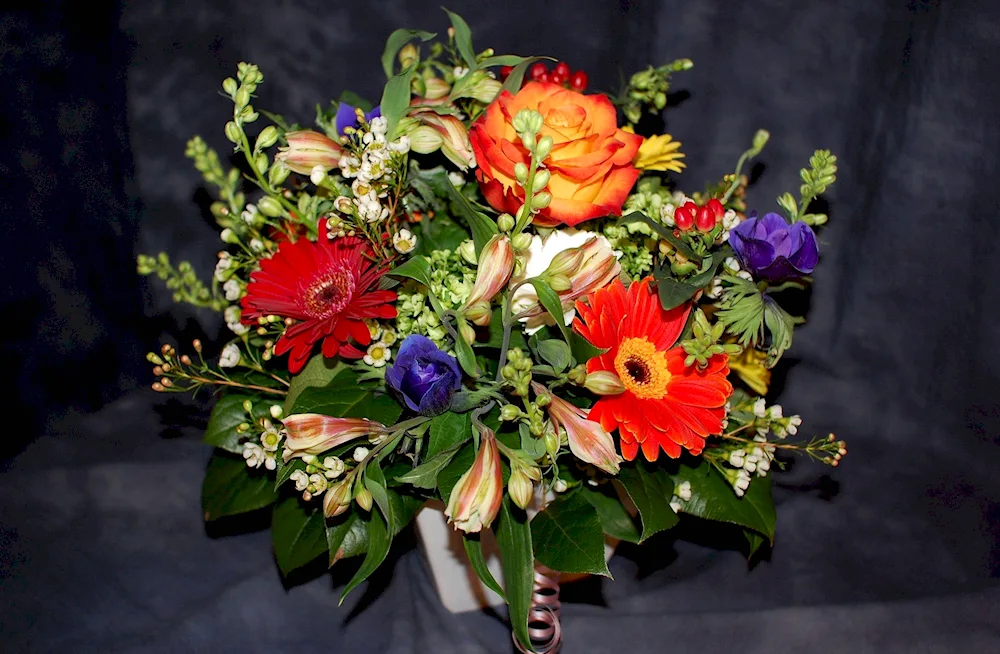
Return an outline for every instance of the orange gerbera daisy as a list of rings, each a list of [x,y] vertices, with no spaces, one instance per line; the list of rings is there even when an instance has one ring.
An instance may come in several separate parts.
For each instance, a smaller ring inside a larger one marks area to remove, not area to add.
[[[603,355],[589,359],[587,372],[608,371],[617,375],[625,387],[624,393],[600,397],[587,416],[608,431],[619,429],[622,454],[626,460],[635,460],[640,446],[647,461],[657,460],[660,448],[671,458],[679,457],[683,448],[697,455],[703,451],[706,436],[720,433],[725,415],[724,406],[733,389],[728,380],[728,358],[725,354],[711,357],[704,369],[683,364],[687,355],[683,348],[674,346],[686,323],[690,308],[687,304],[668,311],[662,309],[656,293],[650,286],[652,278],[645,278],[626,289],[618,279],[589,296],[589,304],[578,302],[574,329],[597,348],[608,349]]]

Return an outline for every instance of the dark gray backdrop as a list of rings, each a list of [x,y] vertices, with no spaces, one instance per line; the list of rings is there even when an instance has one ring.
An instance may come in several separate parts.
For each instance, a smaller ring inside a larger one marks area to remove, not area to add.
[[[804,432],[844,436],[852,452],[835,474],[803,463],[778,479],[779,535],[771,560],[750,571],[739,554],[660,538],[612,559],[616,582],[586,583],[565,610],[567,652],[752,651],[986,651],[1000,646],[998,425],[996,236],[998,116],[995,72],[1000,64],[1000,6],[990,2],[825,2],[692,0],[685,2],[449,3],[470,21],[478,46],[523,54],[550,53],[590,72],[593,88],[616,88],[619,72],[687,55],[696,67],[675,80],[687,94],[667,113],[667,127],[689,153],[681,184],[692,189],[728,170],[758,126],[772,131],[750,206],[769,211],[778,192],[797,186],[797,172],[816,146],[840,155],[841,179],[827,196],[832,223],[824,232],[809,324],[798,330],[782,405],[805,416]],[[21,185],[8,184],[6,234],[35,239],[15,254],[18,308],[41,327],[21,334],[10,351],[18,353],[23,402],[43,415],[66,406],[91,406],[147,379],[126,355],[155,347],[162,332],[215,334],[219,325],[211,316],[181,312],[176,323],[165,291],[131,281],[130,238],[140,252],[163,248],[209,274],[218,241],[200,209],[199,178],[183,157],[184,141],[197,132],[222,151],[227,104],[215,91],[243,58],[259,64],[266,76],[258,104],[307,123],[315,105],[347,88],[375,97],[383,82],[378,59],[385,36],[398,25],[443,31],[447,24],[434,3],[222,2],[147,1],[104,13],[104,31],[82,33],[71,10],[4,15],[8,55],[2,66],[21,80],[1,124],[17,145],[3,161]],[[493,616],[448,616],[434,597],[412,540],[396,548],[397,563],[339,609],[335,599],[349,569],[285,591],[261,533],[212,541],[199,523],[198,484],[208,451],[197,442],[198,420],[176,429],[178,411],[151,394],[138,391],[94,413],[61,420],[8,466],[2,485],[0,626],[11,651],[160,651],[507,652],[506,628]],[[97,346],[110,353],[89,369],[81,365]],[[66,386],[104,389],[97,399],[64,390]]]

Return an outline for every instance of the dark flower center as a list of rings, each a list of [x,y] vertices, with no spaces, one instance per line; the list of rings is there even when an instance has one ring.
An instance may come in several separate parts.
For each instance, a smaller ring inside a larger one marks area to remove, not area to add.
[[[629,375],[636,383],[643,384],[647,383],[650,378],[650,371],[646,363],[635,357],[629,357],[624,364]]]
[[[353,274],[345,267],[340,267],[315,278],[303,294],[304,311],[312,318],[317,319],[328,318],[342,311],[349,303],[352,298],[355,288],[355,282]]]

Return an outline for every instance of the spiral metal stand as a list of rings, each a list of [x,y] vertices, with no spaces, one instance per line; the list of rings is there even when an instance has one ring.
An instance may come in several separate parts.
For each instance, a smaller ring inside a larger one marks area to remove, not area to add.
[[[561,632],[559,591],[559,574],[537,563],[534,569],[534,580],[531,605],[528,616],[528,634],[537,654],[558,654],[561,648]],[[523,654],[531,654],[514,636],[515,647]]]

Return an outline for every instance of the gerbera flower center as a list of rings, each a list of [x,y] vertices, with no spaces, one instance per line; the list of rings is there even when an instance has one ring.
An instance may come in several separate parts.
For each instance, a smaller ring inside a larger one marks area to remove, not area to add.
[[[665,354],[657,349],[649,340],[643,337],[625,339],[620,346],[614,362],[617,373],[626,389],[641,399],[664,397],[671,376],[668,370]]]
[[[303,294],[303,308],[310,317],[316,319],[325,319],[340,312],[349,304],[355,289],[355,282],[354,275],[345,267],[341,267],[319,276],[314,279]]]

